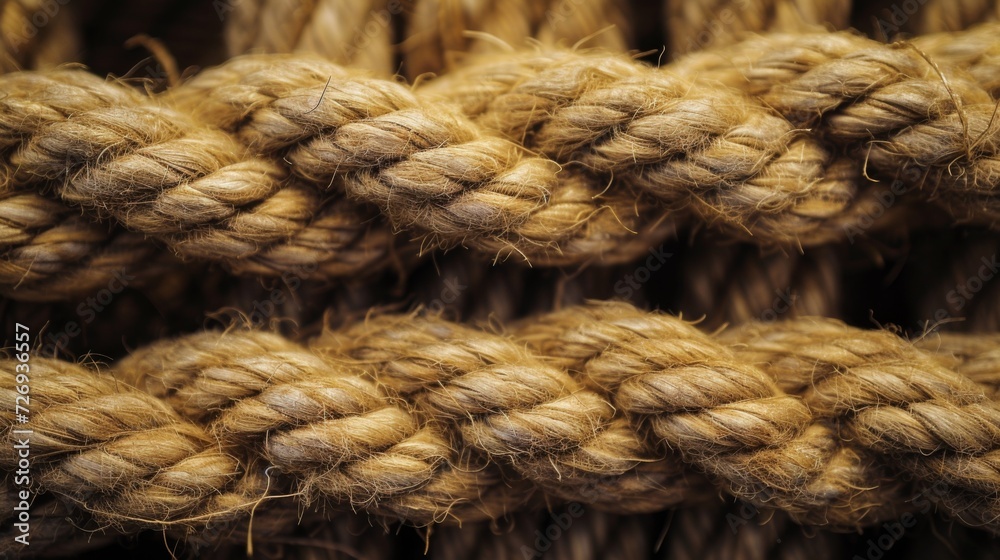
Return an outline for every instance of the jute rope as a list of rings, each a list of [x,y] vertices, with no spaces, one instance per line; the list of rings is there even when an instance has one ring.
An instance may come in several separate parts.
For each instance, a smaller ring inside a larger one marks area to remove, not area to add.
[[[349,196],[377,205],[396,228],[424,230],[423,243],[429,246],[469,245],[502,257],[519,253],[532,262],[555,264],[589,259],[597,255],[616,263],[640,252],[667,230],[650,217],[652,203],[637,198],[628,188],[601,198],[606,186],[571,173],[561,173],[552,161],[527,155],[519,145],[489,136],[446,104],[426,102],[401,85],[306,59],[297,61],[281,56],[238,59],[204,73],[179,91],[181,105],[196,104],[194,110],[202,118],[232,132],[252,149],[268,153],[281,152],[295,174],[313,183],[326,186],[340,177]]]
[[[766,53],[719,64],[720,53],[702,52],[661,71],[618,56],[558,51],[508,54],[478,62],[415,90],[303,55],[243,56],[201,74],[166,97],[151,98],[76,70],[13,74],[0,78],[9,95],[0,100],[6,214],[13,232],[5,247],[12,281],[19,277],[41,285],[73,264],[33,265],[34,248],[67,227],[96,246],[114,246],[113,240],[42,193],[50,192],[92,219],[113,219],[129,229],[164,242],[179,256],[221,262],[236,273],[277,276],[305,265],[317,265],[323,277],[344,277],[378,270],[418,250],[398,250],[389,229],[404,230],[424,248],[468,246],[502,259],[511,256],[536,264],[620,263],[643,255],[688,216],[722,226],[731,236],[787,246],[813,245],[897,226],[907,205],[886,204],[882,196],[899,184],[951,211],[956,219],[993,224],[998,212],[994,198],[997,123],[990,95],[975,81],[949,76],[908,45],[883,45],[848,35],[765,36],[746,43],[745,51]],[[128,236],[110,251],[120,260],[145,258]],[[706,81],[743,82],[744,93]],[[863,181],[863,174],[883,179],[882,187]],[[800,46],[790,56],[782,49],[793,40]],[[87,273],[97,282],[101,267]]]
[[[20,70],[48,68],[78,59],[79,44],[78,32],[69,13],[74,8],[65,6],[66,2],[46,2],[42,0],[2,0],[0,4],[0,74]]]
[[[997,151],[993,139],[996,135],[995,102],[979,82],[961,72],[951,72],[909,43],[882,44],[850,34],[765,35],[717,52],[698,53],[678,62],[679,66],[700,74],[702,79],[741,84],[796,125],[818,127],[825,137],[842,146],[853,146],[858,157],[863,157],[868,175],[899,181],[909,189],[922,188],[941,200],[959,219],[995,223],[997,211],[990,200],[995,187],[994,168]],[[728,59],[726,54],[738,51],[745,54]]]
[[[743,35],[753,32],[788,32],[822,31],[826,27],[844,29],[849,21],[852,3],[836,0],[665,0],[666,27],[672,53],[676,56],[716,46],[724,46],[737,42]]]
[[[45,74],[13,74],[5,77],[11,95],[5,96],[4,149],[8,155],[2,172],[6,189],[16,194],[31,188],[53,188],[64,202],[84,204],[96,217],[115,217],[127,227],[165,241],[181,256],[223,261],[236,271],[276,275],[310,265],[327,277],[354,274],[385,258],[392,245],[388,231],[372,228],[353,205],[345,207],[332,198],[325,202],[316,188],[286,179],[287,173],[276,161],[251,156],[224,133],[199,124],[124,88],[78,71],[60,70]],[[50,239],[71,225],[88,232],[105,228],[67,215],[72,212],[40,196],[26,195],[5,199],[9,215],[20,221],[19,229],[28,231],[9,239],[13,276],[21,269],[50,277],[65,270],[48,270],[32,259],[31,243],[52,245]],[[119,261],[85,268],[95,277],[117,270],[125,259],[137,264],[150,249],[144,246],[142,252],[117,250]],[[90,136],[87,146],[76,142],[81,134]],[[89,237],[75,232],[74,241],[81,243]],[[94,196],[117,198],[115,202],[93,200]],[[74,258],[63,266],[79,266]]]
[[[912,43],[933,60],[941,64],[963,69],[996,99],[1000,90],[1000,78],[997,78],[997,71],[1000,66],[1000,48],[997,44],[996,37],[1000,27],[999,23],[985,23],[958,33],[949,33],[945,32],[922,35],[913,38]]]
[[[406,75],[412,79],[426,73],[444,73],[454,68],[465,55],[502,51],[502,45],[518,49],[524,48],[528,38],[544,45],[571,47],[581,41],[591,48],[604,48],[614,52],[625,52],[633,45],[630,6],[626,3],[607,0],[476,0],[472,1],[440,0],[419,0],[414,3],[413,13],[406,26],[406,38],[402,43]],[[479,38],[470,37],[469,32],[478,32]]]
[[[114,377],[66,362],[33,360],[32,468],[38,488],[77,505],[100,521],[128,531],[140,527],[205,532],[206,524],[243,518],[265,495],[295,494],[301,502],[351,508],[380,518],[417,524],[494,518],[537,503],[542,497],[592,504],[596,509],[619,512],[654,511],[710,495],[703,474],[733,495],[757,506],[785,510],[796,522],[851,529],[898,516],[909,508],[907,486],[944,488],[937,505],[962,522],[996,531],[998,483],[993,473],[1000,433],[1000,412],[988,386],[942,364],[988,363],[970,341],[963,356],[935,358],[889,333],[857,330],[831,320],[807,319],[752,325],[715,340],[682,321],[619,304],[595,304],[539,316],[504,336],[426,317],[384,315],[318,337],[308,349],[268,333],[202,333],[156,343],[115,364]],[[12,439],[13,404],[3,405],[5,439]],[[1,393],[14,402],[13,375],[3,376]]]
[[[997,21],[1000,16],[1000,5],[994,0],[964,0],[959,2],[943,0],[925,0],[919,8],[909,13],[900,7],[895,8],[887,7],[883,16],[888,23],[898,26],[895,22],[905,18],[903,25],[903,30],[919,34],[964,30],[975,24],[986,22]]]
[[[991,140],[996,134],[991,97],[972,81],[944,76],[917,51],[905,45],[882,45],[850,35],[769,35],[717,53],[701,53],[666,68],[684,76],[699,76],[702,88],[642,66],[565,54],[571,60],[553,61],[553,55],[481,63],[437,81],[440,94],[455,97],[480,124],[510,136],[562,162],[575,162],[595,171],[627,176],[633,183],[670,202],[686,190],[694,190],[696,209],[704,220],[720,219],[751,230],[757,237],[812,244],[828,240],[887,210],[876,189],[859,190],[861,169],[833,156],[821,139],[852,148],[867,175],[900,181],[906,190],[926,189],[925,198],[937,198],[960,219],[994,222],[992,165],[995,158]],[[781,113],[792,125],[744,98],[738,101],[714,81],[741,86]],[[701,123],[693,132],[672,116]],[[724,55],[736,51],[754,53],[732,61]],[[806,136],[793,125],[817,127]],[[710,121],[704,111],[713,108]]]
[[[393,40],[394,18],[403,12],[403,0],[391,1],[392,12],[389,0],[373,0],[344,2],[340,0],[242,0],[226,6],[225,37],[230,56],[253,52],[275,53],[306,52],[318,54],[331,61],[388,75],[395,72]]]
[[[675,305],[684,317],[693,319],[705,317],[698,325],[708,332],[726,324],[735,325],[756,321],[767,321],[806,316],[839,317],[844,290],[840,276],[842,256],[833,247],[825,246],[813,248],[804,254],[761,254],[760,247],[744,245],[726,246],[704,243],[695,247],[679,266],[683,273],[682,282]]]

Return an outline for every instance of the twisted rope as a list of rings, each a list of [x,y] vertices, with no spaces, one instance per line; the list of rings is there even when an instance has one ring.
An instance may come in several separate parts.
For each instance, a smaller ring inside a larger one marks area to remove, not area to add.
[[[815,126],[828,140],[853,149],[865,162],[866,170],[874,175],[901,181],[906,187],[928,190],[930,199],[938,198],[960,220],[996,223],[997,212],[992,197],[997,188],[996,103],[979,80],[949,69],[946,56],[938,63],[915,45],[904,42],[885,45],[855,35],[831,34],[761,36],[716,52],[699,53],[679,61],[678,65],[707,79],[744,87],[793,122],[803,126]],[[729,58],[729,54],[738,51],[745,54]]]
[[[393,9],[391,13],[388,0],[377,0],[347,3],[335,0],[294,0],[249,0],[225,5],[225,38],[230,57],[253,52],[275,53],[304,52],[315,53],[335,62],[379,72],[387,75],[394,72],[393,17],[402,13],[402,1],[391,2]]]
[[[753,54],[721,65],[715,52],[685,58],[664,72],[617,56],[563,52],[519,53],[486,59],[415,90],[303,55],[261,55],[235,58],[156,100],[76,70],[11,74],[0,79],[10,95],[0,100],[0,146],[4,196],[0,208],[12,231],[5,247],[11,284],[16,276],[41,286],[71,266],[32,267],[30,259],[55,262],[52,230],[69,227],[91,241],[87,251],[115,243],[86,220],[78,222],[51,197],[82,208],[89,219],[111,219],[168,245],[181,256],[225,263],[233,272],[277,276],[310,264],[326,277],[351,276],[409,259],[410,249],[397,249],[388,226],[413,233],[423,248],[469,246],[502,259],[512,255],[545,265],[627,262],[664,238],[688,214],[761,244],[815,245],[905,223],[910,204],[886,204],[884,191],[861,180],[866,172],[916,188],[960,219],[995,224],[996,109],[982,85],[932,66],[919,51],[906,45],[880,45],[850,35],[804,35],[755,38],[742,48]],[[126,238],[106,263],[145,258]],[[744,91],[707,85],[708,81],[733,82],[738,74]]]
[[[847,26],[851,13],[852,3],[830,0],[717,0],[701,1],[665,0],[666,28],[672,52],[675,56],[717,46],[724,46],[737,42],[742,36],[752,32],[800,32],[822,30],[826,25],[840,30]]]
[[[406,38],[401,44],[405,74],[412,79],[426,73],[443,73],[452,71],[465,55],[499,51],[498,44],[519,49],[525,47],[526,37],[545,45],[571,47],[582,41],[590,48],[603,48],[613,52],[625,52],[633,46],[631,8],[625,3],[603,0],[479,0],[460,2],[452,0],[418,0],[414,5],[412,16],[406,21]],[[490,36],[492,40],[473,39],[468,36],[469,30]]]
[[[0,73],[29,69],[50,68],[60,64],[74,60],[80,47],[79,34],[69,13],[76,8],[58,4],[47,3],[42,0],[3,0],[0,4],[0,65]]]
[[[831,320],[803,319],[747,327],[714,339],[679,320],[618,304],[597,304],[543,315],[503,336],[427,317],[385,315],[318,337],[308,349],[268,333],[202,333],[156,343],[117,363],[114,378],[69,363],[33,360],[32,463],[38,486],[121,528],[182,526],[197,533],[207,520],[233,519],[261,500],[267,480],[306,503],[350,507],[381,519],[423,524],[453,520],[494,519],[508,511],[532,507],[543,496],[594,505],[597,509],[618,512],[655,511],[710,495],[702,474],[734,496],[758,506],[783,510],[800,523],[852,529],[896,517],[909,508],[907,485],[940,490],[939,507],[962,522],[996,531],[999,480],[995,473],[1000,414],[992,389],[943,364],[985,362],[985,358],[933,357],[889,333],[857,330]],[[13,403],[3,409],[5,440],[15,437]],[[14,403],[13,374],[0,389]]]

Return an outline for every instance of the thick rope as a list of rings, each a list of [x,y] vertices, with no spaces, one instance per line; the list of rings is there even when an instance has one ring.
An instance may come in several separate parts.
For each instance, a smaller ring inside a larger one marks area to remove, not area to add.
[[[999,212],[992,197],[997,187],[996,162],[998,158],[996,104],[988,92],[974,79],[936,63],[914,45],[905,42],[886,45],[850,34],[763,35],[716,52],[697,53],[677,63],[688,71],[697,72],[706,80],[716,80],[735,85],[739,83],[794,123],[803,126],[815,126],[832,142],[851,147],[864,161],[868,173],[930,191],[929,198],[938,198],[960,219],[995,223]],[[736,51],[745,55],[729,56]]]
[[[842,419],[844,434],[869,450],[894,459],[900,467],[930,487],[938,482],[948,487],[941,500],[943,509],[971,526],[990,525],[1000,518],[1000,484],[989,473],[996,471],[1000,454],[1000,405],[989,396],[992,391],[965,376],[951,373],[930,359],[914,360],[912,349],[887,332],[846,331],[840,323],[827,320],[798,321],[795,330],[782,330],[772,325],[750,326],[733,337],[747,346],[740,353],[744,361],[765,364],[785,390],[802,395],[804,401],[817,417]]]
[[[401,0],[379,0],[344,2],[340,0],[245,0],[226,5],[225,38],[230,57],[255,52],[274,53],[307,52],[318,54],[331,61],[390,75],[395,71],[393,41],[394,17],[401,16],[403,4]]]
[[[315,339],[310,350],[270,334],[204,333],[153,344],[116,365],[115,379],[68,363],[33,360],[31,430],[38,486],[119,527],[196,526],[205,520],[243,514],[268,481],[305,501],[364,511],[378,518],[421,523],[492,518],[536,503],[541,496],[585,503],[614,512],[654,511],[710,495],[701,472],[732,494],[757,506],[784,510],[800,523],[851,529],[895,517],[908,509],[908,479],[919,488],[947,487],[939,506],[962,522],[997,531],[998,482],[995,465],[1000,432],[1000,408],[988,395],[993,389],[941,364],[953,358],[936,359],[889,333],[857,330],[831,320],[804,319],[751,326],[716,340],[681,321],[616,303],[578,307],[537,317],[507,337],[427,317],[382,315]],[[13,438],[14,404],[4,405],[5,439]],[[4,377],[2,394],[13,404],[13,375]]]
[[[501,45],[518,49],[524,48],[527,38],[545,45],[571,47],[582,41],[590,48],[603,48],[613,52],[625,52],[633,45],[629,5],[609,0],[477,0],[469,1],[443,0],[417,0],[407,24],[406,38],[402,43],[405,74],[412,79],[426,73],[440,74],[452,70],[460,58],[470,53],[480,54],[503,50]],[[479,38],[470,37],[469,32],[479,32]]]
[[[79,55],[79,35],[70,13],[74,8],[66,3],[46,2],[42,0],[2,0],[0,4],[0,74],[20,70],[51,68],[63,63],[75,60]]]
[[[391,247],[389,232],[372,231],[366,217],[325,198],[314,188],[286,178],[286,172],[275,162],[247,154],[228,135],[199,124],[122,87],[78,71],[61,70],[45,74],[15,73],[4,78],[11,94],[4,99],[3,146],[10,155],[2,172],[6,188],[17,194],[34,185],[51,185],[65,202],[84,205],[100,217],[114,217],[130,228],[166,241],[180,256],[222,261],[238,272],[276,275],[310,265],[327,275],[351,275],[371,268],[373,262],[384,262]],[[32,198],[36,220],[53,230],[66,229],[51,214],[70,213]],[[15,240],[11,252],[24,252],[26,243]],[[78,142],[80,134],[89,138],[83,143]]]
[[[852,3],[832,0],[665,0],[666,27],[672,53],[676,56],[716,46],[725,46],[736,42],[745,34],[755,32],[799,32],[823,30],[826,25],[840,30],[848,25]]]
[[[997,34],[1000,29],[1000,23],[985,23],[957,33],[935,33],[913,37],[912,42],[917,48],[939,64],[957,67],[963,69],[996,99],[1000,93],[1000,78],[997,73],[1000,68],[1000,46],[996,40]]]
[[[107,224],[96,223],[77,215],[60,202],[30,192],[13,193],[0,201],[0,249],[5,257],[0,262],[0,294],[20,300],[37,301],[52,301],[95,292],[106,287],[115,274],[125,269],[141,269],[144,280],[177,263],[168,263],[157,247],[146,240],[142,235],[117,229],[110,230]]]
[[[979,23],[997,21],[1000,17],[1000,5],[994,0],[964,0],[960,1],[936,0],[925,0],[918,10],[912,14],[912,21],[904,22],[906,30],[918,34],[924,34],[938,32],[959,31]],[[883,16],[891,23],[900,19],[899,11],[904,15],[911,15],[897,7]]]
[[[702,53],[662,71],[620,57],[562,52],[514,54],[483,61],[414,91],[303,55],[244,56],[204,73],[166,98],[152,99],[75,70],[11,74],[0,79],[10,94],[0,101],[5,200],[14,234],[5,249],[14,274],[41,284],[66,267],[38,267],[38,279],[26,273],[32,240],[74,218],[60,206],[19,193],[53,191],[64,202],[82,207],[91,218],[113,218],[130,229],[162,241],[182,256],[221,262],[236,272],[276,276],[317,262],[324,277],[348,276],[385,267],[396,250],[374,207],[398,230],[411,231],[425,247],[470,246],[500,258],[515,255],[535,264],[624,263],[657,245],[687,213],[724,225],[731,235],[785,245],[818,244],[870,231],[874,215],[894,226],[906,205],[885,207],[884,191],[861,182],[862,170],[918,188],[962,219],[993,223],[996,216],[994,167],[997,124],[989,94],[975,82],[938,73],[918,51],[906,45],[881,45],[849,35],[781,35],[755,39],[760,60],[739,59],[733,64],[701,64],[719,53]],[[762,104],[735,90],[705,85],[704,79],[732,80],[734,71]],[[779,48],[792,38],[801,43],[791,55]],[[695,74],[694,67],[705,71],[698,83],[679,76]],[[91,246],[110,246],[112,239],[92,238]],[[836,153],[845,148],[857,155],[853,160]],[[454,100],[474,122],[449,105]],[[532,157],[525,148],[549,157]]]
[[[768,321],[806,316],[839,317],[843,297],[840,257],[835,248],[827,246],[816,247],[804,254],[761,254],[760,247],[744,245],[722,246],[706,243],[697,247],[680,266],[683,273],[682,284],[677,296],[676,308],[683,316],[692,319],[705,318],[698,325],[704,330],[711,331],[726,324],[735,325],[756,321]]]
[[[401,85],[316,61],[282,57],[241,58],[205,72],[178,92],[181,105],[194,105],[200,117],[232,132],[250,148],[267,153],[281,152],[297,175],[321,186],[341,176],[349,196],[378,205],[396,228],[427,230],[422,243],[430,246],[464,244],[497,254],[499,259],[518,252],[531,262],[559,264],[600,256],[615,262],[639,253],[667,232],[666,225],[651,224],[651,205],[628,191],[601,197],[606,186],[571,173],[556,174],[558,167],[544,158],[526,158],[517,145],[482,134],[475,125],[447,106],[426,103]]]

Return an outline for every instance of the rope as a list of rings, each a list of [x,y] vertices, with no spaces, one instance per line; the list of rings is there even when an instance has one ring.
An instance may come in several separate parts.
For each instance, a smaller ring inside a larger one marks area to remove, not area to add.
[[[401,43],[406,74],[411,80],[427,73],[444,74],[461,65],[461,59],[467,55],[502,51],[501,45],[517,49],[525,48],[527,38],[544,45],[571,47],[582,41],[588,48],[602,48],[614,52],[625,52],[633,45],[631,9],[626,3],[605,0],[479,0],[458,2],[454,0],[419,0],[414,3],[413,14],[406,22],[406,39]],[[469,31],[478,32],[479,38],[469,37]]]
[[[759,247],[743,245],[725,246],[705,243],[696,247],[678,268],[682,271],[682,284],[674,307],[685,317],[706,318],[698,324],[703,330],[712,331],[722,326],[806,316],[840,317],[843,294],[840,256],[835,248],[827,246],[816,247],[805,254],[761,254]]]
[[[69,14],[74,8],[65,6],[66,2],[46,2],[42,0],[2,0],[0,6],[0,74],[20,70],[50,68],[75,59],[79,50],[79,34]]]
[[[66,362],[33,360],[31,428],[34,478],[40,489],[79,505],[102,522],[121,528],[186,526],[195,531],[208,520],[245,515],[266,489],[296,495],[304,503],[356,509],[379,518],[416,524],[487,519],[549,499],[576,501],[621,514],[656,511],[710,495],[709,481],[749,504],[783,510],[799,523],[851,529],[898,517],[907,507],[909,480],[918,488],[946,487],[938,505],[961,522],[996,531],[998,481],[991,475],[1000,435],[1000,412],[988,386],[942,364],[986,363],[969,334],[966,357],[934,357],[887,332],[860,331],[832,320],[802,319],[749,326],[714,339],[680,320],[618,304],[595,304],[542,315],[504,336],[428,317],[384,315],[323,335],[306,347],[267,333],[207,332],[155,343],[116,364],[113,377]],[[13,375],[4,377],[2,392],[14,402]],[[7,431],[14,423],[12,403],[3,409]]]
[[[742,50],[761,54],[720,65],[719,53],[701,52],[660,71],[620,56],[566,52],[516,53],[485,59],[415,90],[303,55],[258,55],[238,58],[206,71],[165,97],[151,98],[77,70],[11,74],[0,78],[9,95],[0,101],[0,147],[5,198],[0,207],[14,231],[4,247],[9,265],[7,292],[16,278],[43,285],[71,265],[28,268],[33,248],[76,217],[49,197],[26,194],[51,192],[65,204],[82,207],[88,219],[110,220],[167,244],[178,256],[223,263],[235,273],[276,276],[309,264],[329,278],[376,271],[428,249],[462,246],[542,265],[627,262],[643,254],[689,218],[721,227],[731,237],[784,246],[816,245],[903,225],[909,205],[886,204],[885,197],[922,189],[921,198],[951,212],[952,220],[994,224],[998,211],[994,197],[997,121],[991,96],[976,82],[941,71],[910,45],[882,45],[844,34],[765,36],[750,40]],[[137,249],[115,249],[118,260],[146,258]],[[744,93],[708,81],[732,82],[738,72]],[[392,232],[408,231],[416,246],[395,241]],[[95,235],[91,246],[112,246],[111,237]],[[885,180],[881,186],[863,181],[862,173]],[[794,39],[799,47],[789,55],[783,47]],[[83,219],[73,230],[93,228]]]
[[[402,1],[370,0],[362,2],[345,2],[337,0],[247,0],[227,4],[224,34],[230,57],[251,52],[278,53],[301,52],[315,53],[335,62],[388,75],[395,71],[393,45],[393,16],[402,13]]]
[[[825,25],[839,30],[848,26],[852,3],[832,0],[665,0],[666,28],[672,52],[675,56],[717,46],[723,46],[735,43],[746,34],[754,32],[800,32],[822,30]]]

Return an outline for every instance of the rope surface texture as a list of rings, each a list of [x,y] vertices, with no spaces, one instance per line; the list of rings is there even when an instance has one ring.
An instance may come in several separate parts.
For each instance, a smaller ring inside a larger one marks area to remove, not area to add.
[[[153,344],[116,363],[110,372],[39,357],[31,369],[33,477],[38,490],[76,507],[102,525],[128,531],[149,528],[197,534],[210,526],[269,510],[268,496],[370,514],[373,518],[419,525],[491,519],[553,501],[574,501],[615,513],[652,512],[711,497],[720,489],[748,503],[785,512],[798,523],[849,530],[893,519],[913,508],[910,497],[933,487],[936,506],[962,523],[997,532],[1000,480],[996,475],[1000,437],[995,335],[931,336],[918,347],[888,332],[859,330],[829,319],[801,318],[779,323],[752,324],[710,337],[682,320],[621,304],[597,303],[542,315],[501,334],[419,315],[377,315],[343,329],[326,331],[304,346],[265,332],[203,332]],[[6,361],[2,388],[5,441],[14,445],[14,361]],[[3,468],[17,468],[6,455]]]
[[[725,50],[700,52],[658,69],[618,55],[550,50],[487,56],[416,89],[305,55],[245,55],[207,71],[155,98],[73,68],[0,75],[0,178],[3,189],[0,287],[17,299],[66,299],[104,285],[125,263],[156,263],[159,243],[180,257],[221,263],[236,273],[277,277],[309,264],[324,278],[343,278],[405,262],[431,248],[469,247],[495,259],[515,258],[536,265],[613,264],[633,260],[680,227],[716,227],[732,238],[795,249],[893,230],[927,227],[915,214],[947,213],[945,224],[996,225],[997,156],[1000,133],[987,62],[952,52],[941,65],[909,43],[886,45],[848,34],[763,35],[735,48],[750,55],[728,57]],[[884,197],[905,195],[907,203],[887,204]]]

